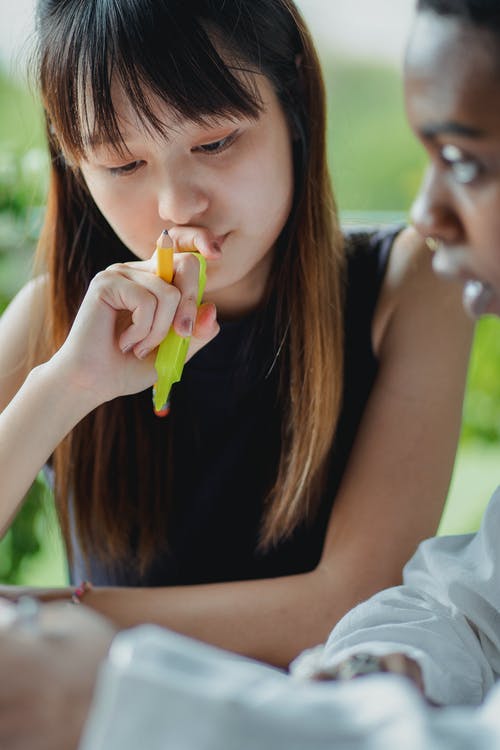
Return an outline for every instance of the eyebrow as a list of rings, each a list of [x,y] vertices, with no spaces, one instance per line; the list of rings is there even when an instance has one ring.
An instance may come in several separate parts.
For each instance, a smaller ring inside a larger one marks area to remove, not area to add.
[[[454,121],[447,121],[449,122],[437,123],[431,123],[420,128],[420,132],[423,137],[429,139],[433,139],[441,135],[452,135],[471,138],[479,138],[484,137],[485,133],[484,131],[474,127],[465,125]]]

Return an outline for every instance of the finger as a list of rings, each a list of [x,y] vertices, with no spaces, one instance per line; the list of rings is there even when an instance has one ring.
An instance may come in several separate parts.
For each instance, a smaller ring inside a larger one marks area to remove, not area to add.
[[[157,249],[152,247],[152,253],[151,257],[145,260],[139,260],[129,261],[113,264],[107,268],[112,269],[129,268],[136,271],[144,273],[156,273],[156,261]]]
[[[193,331],[198,312],[197,302],[199,291],[200,264],[198,258],[188,251],[187,253],[178,253],[174,256],[175,274],[174,281],[175,285],[180,292],[180,300],[173,321],[173,327],[178,334],[184,337],[191,336]]]
[[[216,260],[220,258],[222,254],[221,246],[225,236],[217,237],[207,228],[197,227],[184,227],[176,226],[168,229],[168,233],[172,240],[175,251],[186,251],[199,252],[208,259]]]
[[[219,332],[220,328],[217,318],[217,312],[215,304],[211,303],[203,303],[198,309],[195,324],[193,331],[193,337],[202,340],[212,338]]]
[[[180,292],[176,287],[168,284],[152,273],[144,273],[123,265],[111,267],[102,272],[93,280],[92,285],[102,301],[117,312],[124,311],[130,313],[131,323],[119,333],[118,345],[124,353],[133,349],[135,354],[142,359],[164,339],[170,327],[180,299]]]
[[[187,361],[198,351],[217,336],[220,330],[220,327],[216,317],[216,309],[215,305],[211,303],[207,303],[200,306],[199,308],[193,333],[188,351]]]
[[[157,297],[147,289],[133,282],[124,275],[108,269],[94,277],[81,309],[81,315],[85,315],[85,309],[96,300],[114,312],[114,321],[122,326],[122,317],[116,314],[126,312],[130,315],[124,318],[125,322],[132,321],[128,326],[123,321],[123,330],[119,331],[118,345],[123,352],[127,352],[133,347],[138,345],[149,334],[154,318],[157,305]]]
[[[158,299],[166,293],[169,285],[154,272],[147,269],[153,267],[152,263],[147,268],[141,261],[141,267],[134,263],[114,264],[98,274],[95,278],[99,278],[112,288],[115,283],[119,286],[121,279],[126,279],[148,290]]]
[[[405,676],[412,680],[423,693],[424,691],[424,687],[422,673],[418,663],[404,654],[398,653],[391,653],[382,658],[382,661],[387,671],[397,674]]]
[[[141,342],[140,351],[141,359],[145,356],[162,342],[172,324],[179,335],[190,337],[196,316],[198,291],[199,269],[199,261],[190,253],[176,254],[175,269],[175,283],[169,284],[159,277],[156,273],[156,251],[149,267],[142,263],[139,268],[133,264],[119,264],[116,268],[116,272],[146,288],[157,298],[157,306],[154,319],[148,336]],[[154,274],[149,271],[145,272],[147,267],[154,268]]]
[[[397,653],[393,653],[385,655],[381,658],[381,662],[386,670],[387,671],[397,674],[406,675],[406,667],[407,667],[405,654]]]

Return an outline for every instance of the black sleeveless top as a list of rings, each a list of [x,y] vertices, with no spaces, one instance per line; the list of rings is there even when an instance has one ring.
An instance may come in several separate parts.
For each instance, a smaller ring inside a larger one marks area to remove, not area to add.
[[[314,569],[320,560],[328,520],[362,415],[376,376],[378,364],[372,348],[372,321],[390,250],[399,228],[372,233],[355,233],[348,235],[345,310],[345,363],[343,407],[332,452],[326,490],[314,521],[299,526],[291,537],[263,554],[257,550],[263,502],[274,481],[280,453],[280,410],[278,400],[278,367],[273,367],[276,346],[265,333],[273,328],[272,321],[254,334],[250,356],[245,345],[251,335],[255,316],[223,324],[217,337],[186,364],[181,382],[174,386],[170,419],[174,420],[174,507],[169,528],[169,552],[161,554],[144,577],[125,567],[112,567],[92,558],[88,567],[84,564],[77,541],[74,537],[74,561],[70,576],[75,583],[88,578],[96,585],[162,586],[256,579],[296,574]]]

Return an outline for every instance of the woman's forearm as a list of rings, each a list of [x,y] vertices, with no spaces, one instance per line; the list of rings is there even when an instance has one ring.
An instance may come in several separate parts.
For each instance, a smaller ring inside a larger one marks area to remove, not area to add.
[[[92,395],[79,392],[65,380],[63,373],[52,360],[33,369],[16,395],[0,415],[0,475],[2,479],[2,488],[0,496],[0,536],[6,531],[37,474],[59,443],[67,434],[95,405],[92,400]]]
[[[96,588],[84,596],[84,603],[109,618],[120,628],[127,628],[145,622],[154,623],[223,648],[284,668],[304,649],[325,641],[334,625],[351,607],[383,586],[368,582],[353,587],[345,577],[339,576],[336,581],[321,567],[312,572],[283,578],[165,588]]]

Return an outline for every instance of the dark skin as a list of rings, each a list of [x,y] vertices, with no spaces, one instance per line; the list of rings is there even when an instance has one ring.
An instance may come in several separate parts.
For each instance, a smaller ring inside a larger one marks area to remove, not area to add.
[[[425,12],[418,16],[408,45],[405,69],[405,90],[407,114],[410,125],[428,153],[429,163],[423,183],[412,212],[415,226],[424,237],[431,236],[440,243],[434,262],[435,270],[460,280],[477,279],[491,285],[494,293],[487,309],[489,313],[500,314],[500,115],[500,38],[488,30],[463,23],[456,19]]]
[[[484,312],[500,316],[500,36],[452,18],[425,12],[417,17],[408,45],[405,68],[405,96],[409,123],[428,153],[429,163],[424,180],[412,211],[414,224],[422,236],[436,238],[438,247],[433,264],[437,272],[459,281],[478,280],[491,287],[492,295]],[[423,679],[419,665],[403,654],[391,653],[380,659],[380,671],[406,675],[425,694]],[[337,679],[338,666],[327,678]],[[320,674],[319,680],[328,676]]]

